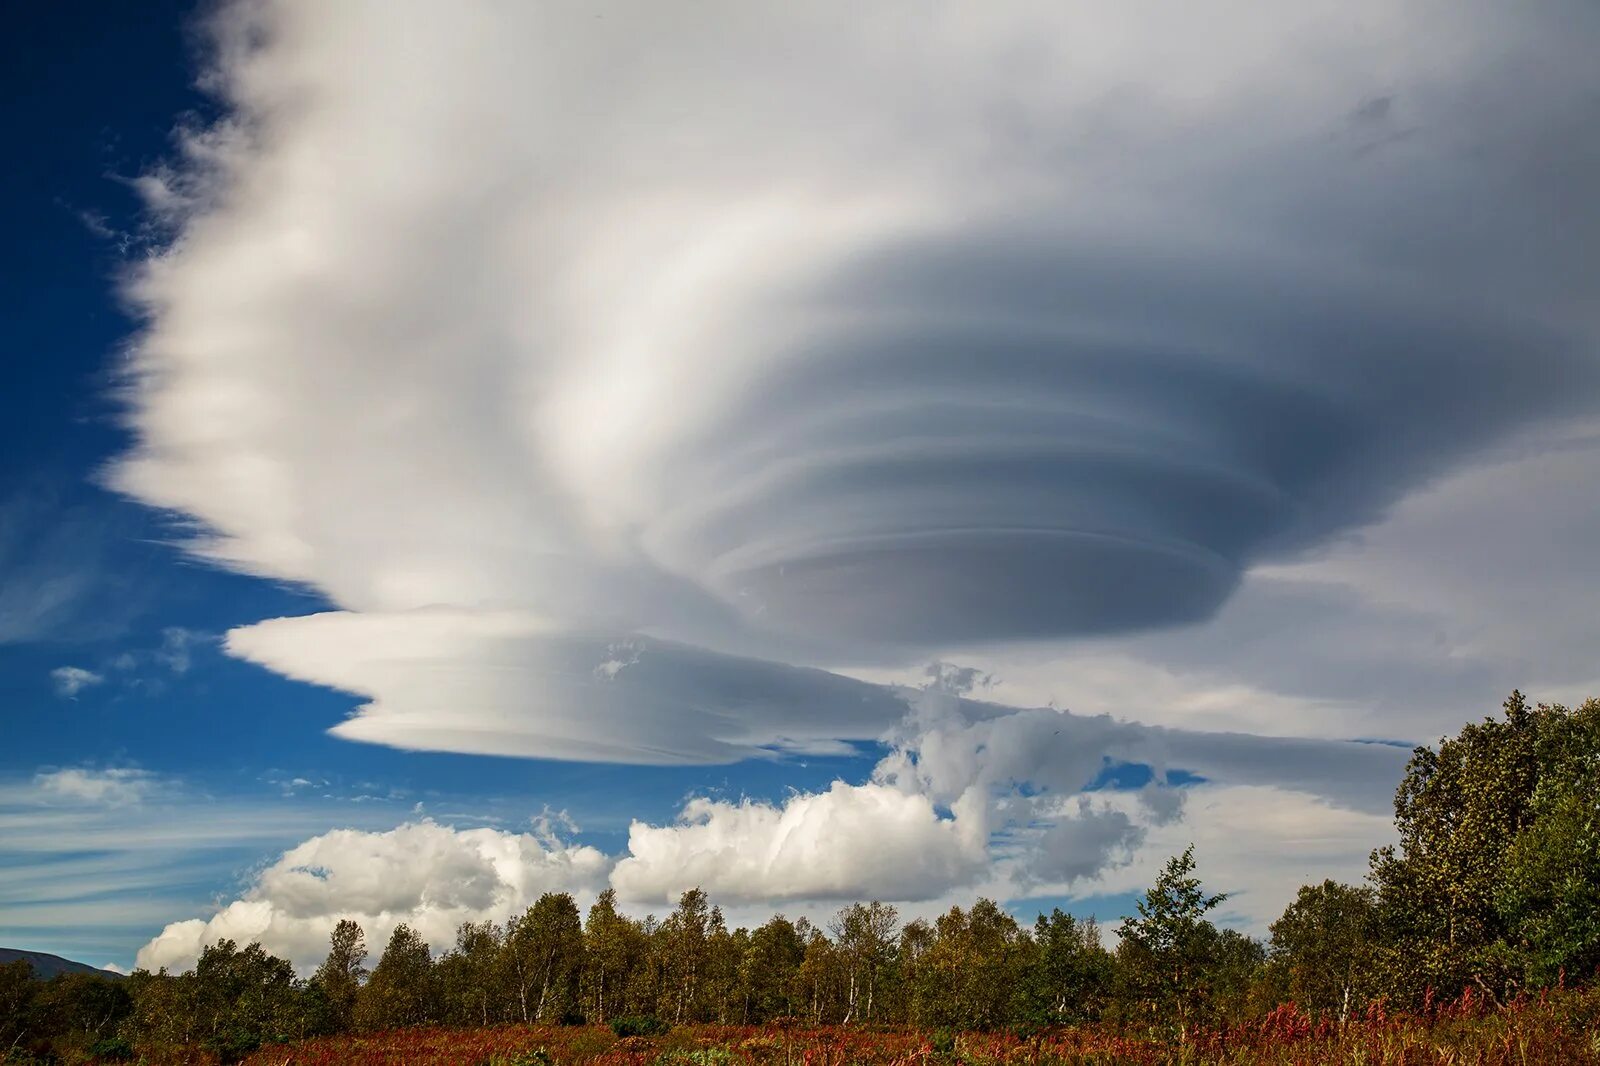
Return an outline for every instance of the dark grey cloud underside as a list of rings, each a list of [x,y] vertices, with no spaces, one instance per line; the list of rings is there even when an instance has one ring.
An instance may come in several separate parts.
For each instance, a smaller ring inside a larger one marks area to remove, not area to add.
[[[1600,367],[1585,339],[1482,307],[1397,295],[1380,284],[1338,283],[1248,259],[1102,247],[1005,228],[919,242],[872,255],[832,280],[817,301],[832,322],[785,358],[704,439],[728,442],[703,468],[694,508],[664,520],[665,536],[697,553],[725,593],[765,625],[907,643],[1107,633],[1197,621],[1214,613],[1252,562],[1290,557],[1373,520],[1404,493],[1529,423],[1592,411],[1600,394]]]

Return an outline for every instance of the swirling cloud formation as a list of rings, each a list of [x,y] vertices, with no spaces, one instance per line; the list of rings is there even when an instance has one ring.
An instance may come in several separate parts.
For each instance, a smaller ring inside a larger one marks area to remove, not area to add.
[[[186,137],[181,161],[143,183],[174,237],[128,284],[148,323],[130,363],[130,417],[138,442],[112,473],[122,490],[194,520],[193,550],[230,567],[317,587],[340,612],[249,627],[228,638],[233,653],[370,700],[341,735],[400,746],[643,761],[713,761],[878,735],[904,709],[881,691],[810,669],[906,662],[961,646],[1160,629],[1211,617],[1252,567],[1293,559],[1378,516],[1403,495],[1536,422],[1593,414],[1600,388],[1592,312],[1599,216],[1585,208],[1600,168],[1584,130],[1594,81],[1571,23],[1595,21],[1593,8],[1328,2],[1173,9],[1171,5],[707,5],[689,13],[640,4],[486,6],[268,0],[224,5],[211,22],[221,120]]]

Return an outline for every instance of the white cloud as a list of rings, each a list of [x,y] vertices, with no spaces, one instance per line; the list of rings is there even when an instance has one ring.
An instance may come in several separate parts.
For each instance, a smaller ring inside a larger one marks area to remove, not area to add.
[[[1586,150],[1595,78],[1583,35],[1554,19],[1432,3],[985,5],[713,5],[694,17],[646,4],[448,8],[419,2],[268,0],[224,5],[213,20],[222,122],[184,136],[181,159],[138,185],[174,240],[135,272],[126,294],[145,317],[127,381],[134,446],[110,475],[119,490],[195,520],[193,552],[238,570],[314,587],[333,609],[234,629],[228,653],[362,701],[335,735],[400,748],[642,763],[713,763],[890,736],[895,748],[870,779],[770,802],[696,799],[670,824],[635,823],[613,877],[631,896],[658,900],[696,880],[733,899],[1111,887],[1190,831],[1231,863],[1256,839],[1265,900],[1317,860],[1348,868],[1376,833],[1404,751],[1328,738],[1420,734],[1480,713],[1509,681],[1579,687],[1598,631],[1582,580],[1593,547],[1594,450],[1547,438],[1513,461],[1488,450],[1596,410],[1594,156]],[[606,861],[536,837],[424,825],[306,841],[211,920],[171,926],[149,958],[184,959],[207,937],[233,934],[311,959],[336,911],[352,906],[383,928],[410,914],[441,938],[461,915],[502,914],[537,884],[590,884]],[[932,656],[990,673],[986,704],[925,697],[903,726],[905,693],[813,667],[913,685]],[[1109,759],[1205,776],[1181,813],[1172,791],[1082,794]],[[181,673],[190,638],[171,636],[159,654]],[[1051,701],[1113,717],[1022,709]]]
[[[825,792],[794,794],[780,804],[750,801],[732,802],[698,798],[687,803],[675,823],[658,827],[635,821],[628,833],[628,850],[611,879],[623,898],[662,904],[697,884],[716,898],[732,901],[885,898],[899,900],[925,899],[977,880],[986,871],[989,849],[982,817],[940,817],[928,797],[876,782],[856,786],[837,781]]]
[[[1132,757],[1163,749],[1203,755],[1213,742],[1121,723],[1078,719],[1055,711],[1019,712],[972,720],[951,695],[927,693],[893,751],[863,784],[836,781],[824,791],[792,793],[778,802],[692,797],[667,824],[631,823],[625,852],[614,858],[562,838],[577,828],[563,812],[543,812],[529,834],[413,821],[386,832],[338,830],[305,840],[254,876],[246,892],[208,918],[173,922],[139,952],[140,966],[182,968],[220,937],[259,942],[306,970],[321,959],[332,924],[346,916],[361,922],[373,946],[404,920],[442,950],[461,921],[506,920],[547,891],[572,891],[584,900],[608,882],[634,909],[670,907],[681,891],[698,885],[742,920],[757,920],[768,906],[821,915],[840,901],[874,898],[903,903],[915,914],[982,894],[1007,899],[1064,895],[1084,898],[1135,891],[1148,884],[1166,856],[1195,841],[1212,887],[1236,893],[1225,912],[1229,922],[1260,934],[1304,882],[1331,876],[1359,880],[1369,850],[1393,836],[1387,814],[1353,808],[1325,788],[1329,779],[1300,773],[1309,762],[1341,759],[1337,745],[1321,744],[1317,752],[1286,748],[1281,764],[1257,769],[1258,778],[1286,783],[1207,784],[1179,789],[1156,782],[1142,790],[1084,792],[1110,750]],[[1110,747],[1090,740],[1108,729],[1122,738]]]
[[[372,700],[338,734],[395,746],[667,762],[735,759],[762,748],[820,750],[883,728],[894,713],[820,676],[750,679],[751,661],[884,667],[1018,638],[1083,637],[1206,619],[1256,573],[1346,532],[1523,425],[1592,411],[1596,394],[1585,234],[1588,160],[1559,135],[1584,114],[1589,64],[1568,29],[1480,9],[1440,36],[1432,3],[1232,5],[1203,12],[1012,3],[944,9],[724,8],[693,19],[620,3],[607,18],[543,7],[475,11],[280,0],[222,8],[212,72],[228,117],[184,139],[185,158],[144,184],[177,238],[137,273],[128,294],[148,317],[132,366],[130,418],[139,442],[112,475],[120,489],[199,521],[197,552],[245,571],[316,586],[344,621],[279,620],[233,634],[234,653]],[[1137,653],[1129,661],[1172,682],[1149,718],[1250,722],[1280,710],[1297,720],[1269,731],[1339,733],[1317,719],[1370,699],[1318,698]],[[360,633],[383,632],[401,654],[352,649]],[[660,641],[639,664],[608,650]]]
[[[1131,864],[1109,867],[1091,885],[1078,885],[1078,895],[1141,892],[1152,884],[1165,860],[1194,842],[1199,873],[1210,890],[1232,893],[1218,913],[1224,921],[1259,936],[1293,899],[1300,886],[1330,878],[1358,884],[1366,874],[1371,849],[1394,841],[1393,821],[1381,813],[1350,810],[1306,793],[1283,788],[1259,786],[1201,785],[1188,790],[1182,819],[1151,828]]]
[[[1243,846],[1265,848],[1250,868],[1263,871],[1258,898],[1278,907],[1287,879],[1312,876],[1319,861],[1331,876],[1345,875],[1388,830],[1387,799],[1373,803],[1373,777],[1380,775],[1391,789],[1407,753],[1375,746],[1165,730],[1049,710],[1012,711],[959,702],[953,694],[929,690],[898,732],[895,747],[860,786],[837,781],[825,791],[792,793],[779,802],[693,798],[668,825],[634,822],[611,881],[625,899],[660,903],[695,885],[730,903],[881,898],[916,902],[981,891],[1009,897],[1120,891],[1128,868],[1147,874],[1152,849],[1172,848],[1183,834],[1217,845],[1235,827],[1250,844],[1235,840],[1219,849],[1230,862]],[[1142,790],[1090,790],[1110,761],[1155,766],[1155,779]],[[1169,765],[1228,781],[1180,790],[1162,781]],[[1249,802],[1271,796],[1271,809],[1245,814]]]
[[[728,655],[641,636],[627,641],[627,661],[619,663],[616,638],[561,625],[526,611],[440,608],[404,612],[335,612],[274,620],[236,629],[227,636],[226,651],[294,678],[357,693],[370,701],[332,730],[334,735],[404,748],[603,761],[662,763],[725,762],[773,753],[836,752],[838,738],[873,739],[905,713],[905,704],[893,691],[817,670]]]
[[[192,664],[193,656],[192,652],[194,645],[206,639],[206,635],[183,627],[172,626],[163,629],[161,646],[153,653],[155,659],[173,673],[180,675],[187,673]]]
[[[50,673],[57,695],[70,700],[86,688],[101,684],[106,680],[103,675],[87,669],[71,665],[54,668]]]
[[[610,861],[594,848],[542,841],[535,835],[487,828],[459,829],[424,820],[383,832],[334,830],[294,846],[253,878],[247,892],[209,918],[173,922],[138,952],[137,965],[150,969],[190,967],[204,946],[228,937],[242,943],[258,941],[270,951],[289,958],[304,972],[314,967],[326,953],[328,935],[338,920],[351,917],[363,926],[370,950],[379,951],[396,924],[409,923],[438,950],[452,944],[456,928],[464,921],[502,921],[526,908],[544,891],[571,891],[585,897],[603,883]]]
[[[39,797],[49,802],[113,806],[137,805],[163,787],[161,780],[147,771],[130,768],[113,768],[101,769],[78,767],[39,772],[34,779],[34,785]]]

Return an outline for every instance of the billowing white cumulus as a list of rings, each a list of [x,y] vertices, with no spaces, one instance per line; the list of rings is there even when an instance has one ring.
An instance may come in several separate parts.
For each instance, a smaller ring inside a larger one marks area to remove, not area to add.
[[[908,901],[935,897],[976,880],[986,869],[989,857],[986,821],[980,811],[941,818],[928,797],[875,782],[855,786],[836,781],[826,792],[793,795],[780,804],[694,799],[686,805],[675,824],[655,826],[636,821],[629,827],[628,852],[612,874],[612,882],[623,898],[658,903],[668,901],[685,889],[700,886],[716,898],[732,901],[882,898]]]
[[[384,832],[337,830],[304,841],[255,877],[248,892],[209,918],[172,923],[138,953],[137,964],[150,970],[164,966],[176,970],[191,966],[203,947],[228,937],[241,944],[256,941],[308,971],[325,955],[329,933],[340,918],[351,918],[362,924],[372,951],[379,952],[395,926],[405,921],[439,950],[451,944],[462,921],[502,921],[530,906],[543,892],[566,891],[585,898],[603,883],[611,861],[594,848],[488,828],[459,830],[424,820]]]
[[[778,804],[691,799],[671,825],[632,824],[626,853],[615,863],[593,849],[492,829],[460,830],[426,821],[384,832],[336,831],[307,840],[256,876],[249,890],[210,918],[173,922],[138,953],[139,966],[184,968],[216,940],[259,941],[306,971],[321,961],[332,926],[344,916],[360,921],[376,951],[399,921],[408,922],[438,950],[448,947],[461,921],[506,920],[547,891],[572,891],[583,905],[607,881],[634,908],[668,909],[682,890],[698,886],[742,915],[761,920],[763,907],[789,901],[824,915],[841,901],[875,898],[906,904],[909,913],[927,913],[983,893],[1004,899],[1027,895],[1098,895],[1138,891],[1151,882],[1164,858],[1195,841],[1209,885],[1234,893],[1225,911],[1230,921],[1260,934],[1303,883],[1329,876],[1358,881],[1367,851],[1393,839],[1387,816],[1335,805],[1304,792],[1272,786],[1202,786],[1192,790],[1179,823],[1144,795],[1122,792],[1070,799],[999,795],[968,794],[942,816],[924,794],[880,779],[858,786],[838,782],[821,793],[796,793]],[[986,827],[1009,823],[1014,831],[991,840]]]

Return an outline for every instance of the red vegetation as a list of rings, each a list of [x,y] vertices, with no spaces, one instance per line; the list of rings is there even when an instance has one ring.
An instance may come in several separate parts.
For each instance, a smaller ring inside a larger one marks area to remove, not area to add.
[[[1098,1026],[1053,1031],[1028,1037],[1007,1033],[968,1033],[952,1036],[891,1029],[698,1026],[676,1029],[660,1037],[619,1039],[600,1027],[504,1027],[470,1030],[420,1028],[309,1041],[298,1045],[264,1048],[247,1060],[248,1066],[319,1066],[323,1064],[477,1066],[835,1066],[1132,1066],[1265,1064],[1292,1066],[1331,1063],[1398,1066],[1600,1064],[1600,993],[1556,991],[1495,1007],[1472,993],[1417,1015],[1390,1014],[1378,1006],[1342,1026],[1332,1019],[1315,1020],[1289,1005],[1249,1023],[1194,1034],[1186,1041]]]

